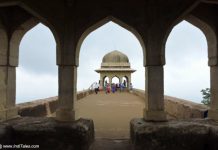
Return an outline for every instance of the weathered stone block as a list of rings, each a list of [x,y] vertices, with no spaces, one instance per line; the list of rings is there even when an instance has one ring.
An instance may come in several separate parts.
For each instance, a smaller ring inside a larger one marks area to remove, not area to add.
[[[0,120],[3,121],[8,120],[6,119],[11,119],[19,117],[18,112],[18,108],[17,107],[13,107],[11,108],[0,110]]]
[[[5,123],[12,128],[12,131],[9,135],[5,133],[11,130],[5,129],[5,126],[0,126],[0,143],[3,142],[1,137],[8,135],[8,137],[10,144],[25,144],[30,145],[34,144],[35,145],[39,145],[40,149],[45,150],[88,150],[90,145],[94,139],[94,125],[92,120],[80,119],[76,121],[70,122],[59,122],[52,118],[42,118],[36,117],[34,118],[26,117],[12,120],[5,122]],[[2,129],[5,132],[1,132]]]
[[[209,110],[208,117],[215,120],[218,120],[218,110]]]
[[[37,117],[42,117],[47,115],[47,112],[45,103],[42,103],[42,104],[31,106],[22,108],[21,110],[20,108],[18,113],[21,117],[22,116],[26,117],[24,116]]]
[[[133,119],[130,124],[131,128],[131,139],[135,150],[216,150],[218,147],[218,128],[217,124],[209,123],[206,121],[182,121],[160,122],[147,122],[142,119]]]
[[[58,100],[56,100],[49,102],[49,104],[50,112],[53,113],[57,110],[58,106]]]

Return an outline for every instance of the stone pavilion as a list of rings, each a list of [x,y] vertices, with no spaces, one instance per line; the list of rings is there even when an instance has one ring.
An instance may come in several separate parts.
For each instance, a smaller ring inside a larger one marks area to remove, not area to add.
[[[117,50],[113,50],[115,51],[110,52],[104,56],[102,60],[101,67],[100,69],[94,70],[98,73],[100,73],[100,86],[103,87],[105,82],[105,80],[108,76],[109,80],[110,85],[111,84],[114,77],[116,77],[119,79],[119,83],[122,83],[122,79],[125,78],[126,80],[126,86],[128,89],[130,82],[131,84],[131,74],[137,70],[131,69],[129,60],[127,56],[121,52]]]

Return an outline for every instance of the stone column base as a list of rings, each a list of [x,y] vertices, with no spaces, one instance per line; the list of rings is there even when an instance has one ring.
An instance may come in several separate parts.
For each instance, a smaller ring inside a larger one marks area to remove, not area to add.
[[[75,121],[75,110],[69,109],[60,108],[60,110],[59,108],[56,112],[56,120],[61,121]]]
[[[208,118],[212,119],[216,121],[218,121],[218,110],[209,110],[208,113]]]
[[[55,121],[54,118],[46,117],[29,117],[25,118],[21,118],[16,120],[8,121],[6,125],[5,123],[0,124],[0,140],[1,144],[10,145],[18,144],[23,143],[29,145],[36,144],[40,147],[32,150],[40,150],[38,149],[45,150],[90,150],[91,145],[94,140],[94,124],[92,120],[88,119],[80,119],[76,121],[69,122],[65,122]]]
[[[11,119],[18,118],[19,117],[18,112],[18,108],[16,107],[11,107],[13,108],[3,109],[5,110],[0,110],[0,121],[10,120]]]
[[[149,111],[144,109],[144,114],[143,112],[144,118],[144,120],[149,121],[167,121],[167,117],[166,112],[162,111]]]

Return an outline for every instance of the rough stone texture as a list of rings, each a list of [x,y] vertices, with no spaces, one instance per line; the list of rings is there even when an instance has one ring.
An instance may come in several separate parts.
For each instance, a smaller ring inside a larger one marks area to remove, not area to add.
[[[51,118],[39,118],[41,117],[34,118],[27,117],[21,118],[5,122],[0,125],[0,144],[35,144],[39,145],[40,149],[45,150],[62,150],[60,149],[69,150],[88,150],[90,145],[94,139],[94,125],[92,120],[80,119],[76,121],[72,122],[59,122]]]
[[[180,99],[175,97],[165,96],[164,99],[165,110],[169,116],[170,115],[172,118],[181,119],[198,118],[203,118],[204,116],[204,112],[209,109],[206,105],[200,104],[195,103],[187,100]],[[145,99],[145,91],[137,89],[134,89],[132,93],[144,99]]]
[[[39,104],[33,107],[30,106],[22,109],[23,110],[19,110],[18,114],[21,116],[26,116],[39,117],[46,116],[47,114],[46,109],[46,105],[44,104]]]
[[[218,66],[211,66],[210,69],[210,76],[211,80],[209,81],[211,81],[210,86],[211,97],[210,98],[210,107],[209,114],[208,114],[210,118],[212,118],[216,120],[218,120],[218,99],[217,101],[218,97],[218,85],[217,87],[218,81],[218,77],[217,79],[218,73]]]
[[[133,119],[130,124],[131,128],[131,139],[134,146],[134,150],[217,150],[218,148],[218,123],[214,122],[211,120],[181,120],[166,122],[147,122],[142,119]]]
[[[165,109],[167,113],[174,117],[178,119],[182,119],[197,118],[203,118],[205,117],[204,114],[209,108],[205,105],[196,103],[189,101],[177,98],[168,96],[165,96]]]
[[[18,109],[18,114],[23,117],[29,116],[30,117],[37,117],[50,116],[55,112],[58,107],[58,97],[56,96],[57,97],[53,97],[42,99],[29,102],[21,103],[17,105]],[[77,100],[79,100],[89,95],[94,93],[94,91],[89,90],[85,90],[83,91],[79,91],[77,94]]]
[[[90,148],[90,150],[131,150],[132,146],[130,141],[127,139],[96,139],[95,141]]]
[[[49,116],[51,112],[52,113],[55,112],[56,108],[57,110],[58,97],[49,97],[51,98],[42,99],[29,102],[22,103],[17,105],[18,109],[18,114],[23,117],[27,116],[34,117],[38,117]],[[50,107],[46,107],[47,104]]]
[[[58,99],[56,99],[48,103],[49,108],[49,112],[52,113],[54,113],[58,107]],[[51,115],[47,113],[46,115],[48,116]]]

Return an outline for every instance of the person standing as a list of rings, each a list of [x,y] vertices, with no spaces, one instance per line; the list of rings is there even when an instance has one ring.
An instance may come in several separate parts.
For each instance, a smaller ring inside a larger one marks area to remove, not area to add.
[[[132,82],[131,84],[130,82],[129,89],[131,93],[133,89],[133,87]]]
[[[124,84],[122,82],[120,85],[120,91],[121,93],[124,89]]]
[[[123,83],[124,87],[126,87],[126,80],[124,80]]]
[[[112,93],[115,93],[116,89],[116,86],[113,82],[112,87]]]
[[[119,89],[121,93],[122,87],[122,83],[119,83]]]
[[[106,94],[109,93],[110,93],[110,84],[107,84],[106,90]]]
[[[94,89],[96,94],[98,94],[99,88],[99,86],[97,82],[94,84]]]

